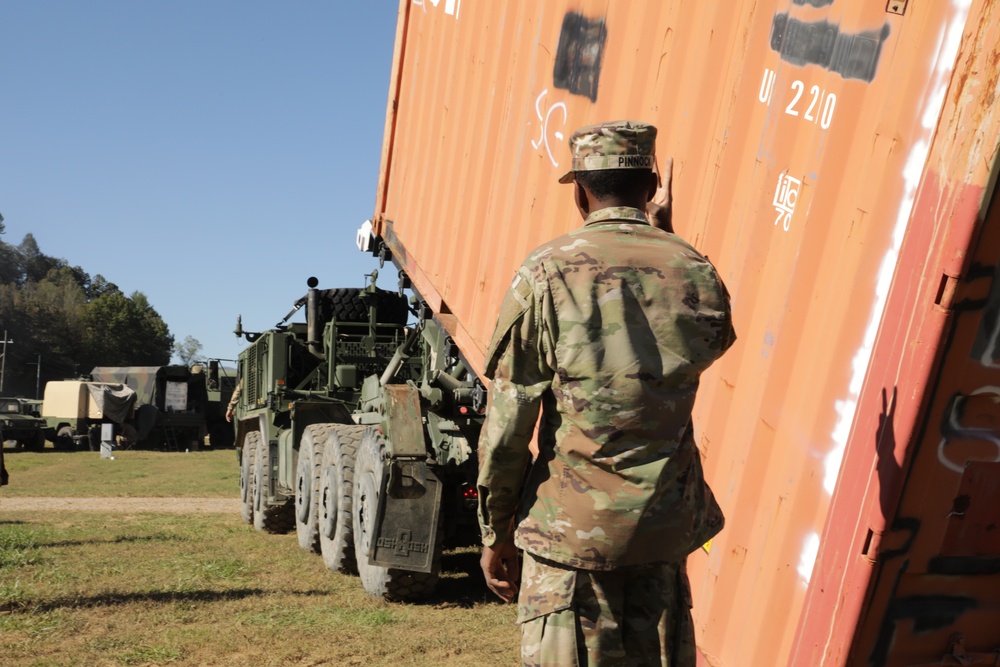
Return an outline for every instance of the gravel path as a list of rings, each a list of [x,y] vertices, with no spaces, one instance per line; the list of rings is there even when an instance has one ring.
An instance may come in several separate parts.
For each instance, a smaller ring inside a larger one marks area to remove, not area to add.
[[[52,510],[61,511],[139,512],[180,513],[240,513],[240,499],[219,498],[153,498],[149,497],[101,498],[4,497],[0,493],[0,511],[43,511]]]

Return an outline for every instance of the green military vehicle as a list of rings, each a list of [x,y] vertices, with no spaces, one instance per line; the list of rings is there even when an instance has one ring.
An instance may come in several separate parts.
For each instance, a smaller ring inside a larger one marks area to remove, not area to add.
[[[241,388],[235,419],[243,519],[263,531],[276,533],[296,530],[301,547],[321,553],[328,568],[359,575],[366,592],[397,601],[427,596],[436,586],[441,552],[445,545],[470,544],[478,540],[475,443],[481,428],[486,394],[419,297],[411,309],[402,295],[376,288],[374,272],[368,288],[318,290],[315,277],[308,280],[309,291],[277,326],[260,334],[243,331],[240,320],[235,333],[251,342],[237,361]],[[306,323],[286,323],[303,305],[306,309]]]
[[[15,441],[17,447],[24,449],[40,450],[44,448],[46,438],[45,435],[46,421],[38,416],[37,401],[21,398],[0,398],[0,445],[7,441]]]

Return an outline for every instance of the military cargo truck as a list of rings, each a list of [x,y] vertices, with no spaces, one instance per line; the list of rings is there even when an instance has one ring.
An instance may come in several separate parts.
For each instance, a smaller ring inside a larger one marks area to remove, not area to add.
[[[376,288],[376,271],[364,289],[317,289],[318,281],[310,277],[307,293],[275,327],[263,332],[244,331],[240,320],[235,333],[252,343],[237,360],[240,390],[235,419],[243,519],[260,530],[275,534],[295,529],[301,548],[321,553],[328,568],[359,575],[367,593],[395,600],[426,596],[436,587],[441,549],[447,544],[469,543],[477,535],[474,445],[481,426],[485,392],[418,295],[410,307],[402,295]],[[287,323],[305,305],[306,323]]]
[[[186,366],[178,365],[165,366],[95,367],[90,374],[95,381],[119,383],[129,386],[136,394],[135,425],[140,446],[172,451],[199,448],[207,432],[206,413],[208,402],[207,390],[204,373],[194,373]]]

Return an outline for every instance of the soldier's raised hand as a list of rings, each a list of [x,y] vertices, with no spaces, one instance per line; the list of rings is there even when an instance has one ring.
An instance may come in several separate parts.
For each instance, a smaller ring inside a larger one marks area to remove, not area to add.
[[[673,158],[671,157],[666,159],[662,173],[662,186],[658,188],[652,200],[647,203],[647,211],[651,224],[655,227],[671,233],[675,232],[672,226],[672,180]]]

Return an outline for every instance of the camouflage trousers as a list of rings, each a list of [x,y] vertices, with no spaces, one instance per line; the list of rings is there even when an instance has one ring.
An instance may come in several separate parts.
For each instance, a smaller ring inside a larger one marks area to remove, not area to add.
[[[522,660],[525,667],[693,667],[696,663],[690,589],[684,564],[655,564],[604,571],[574,570],[524,552],[521,586],[518,601],[518,620],[522,635]]]

